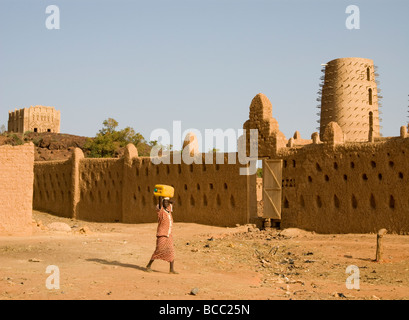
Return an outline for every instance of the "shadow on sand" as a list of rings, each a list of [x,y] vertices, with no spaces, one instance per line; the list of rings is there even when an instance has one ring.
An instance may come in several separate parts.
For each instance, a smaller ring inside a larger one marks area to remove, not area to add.
[[[354,257],[350,255],[344,255],[344,257],[350,259],[354,259],[363,261],[372,262],[376,262],[375,259],[366,258],[362,258]]]
[[[122,263],[118,261],[110,261],[103,259],[93,258],[89,258],[91,259],[86,259],[86,261],[95,262],[108,265],[121,266],[119,267],[131,268],[146,272],[147,271],[146,267],[142,267],[137,265],[131,264]],[[153,270],[150,272],[159,272],[154,270]]]

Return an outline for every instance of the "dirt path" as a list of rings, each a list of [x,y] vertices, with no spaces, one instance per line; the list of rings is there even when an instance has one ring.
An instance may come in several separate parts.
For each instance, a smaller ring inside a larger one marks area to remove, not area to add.
[[[409,236],[387,235],[384,239],[384,261],[377,263],[372,261],[375,255],[376,235],[319,235],[296,229],[248,232],[248,227],[223,228],[176,222],[174,229],[176,256],[175,266],[179,275],[168,274],[169,263],[157,261],[152,265],[155,272],[147,273],[144,269],[155,247],[156,224],[145,224],[93,223],[62,218],[35,211],[33,216],[40,225],[31,237],[0,237],[0,299],[224,299],[409,299]],[[360,289],[347,289],[345,283],[348,276],[345,271],[349,265],[359,266],[360,276]],[[46,280],[50,275],[45,272],[48,265],[58,266],[60,273],[60,289],[46,289]],[[63,222],[72,227],[70,232],[48,230],[45,226],[53,222]],[[78,230],[86,225],[92,232],[82,233]],[[189,295],[193,288],[199,288],[198,295]]]

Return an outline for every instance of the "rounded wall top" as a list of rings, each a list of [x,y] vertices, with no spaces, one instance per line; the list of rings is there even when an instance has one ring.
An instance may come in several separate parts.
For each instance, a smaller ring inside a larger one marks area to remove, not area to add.
[[[272,105],[269,99],[264,94],[260,93],[258,93],[252,100],[250,106],[250,114],[249,118],[251,119],[252,118],[252,114],[259,114],[266,118],[270,118],[272,115]]]

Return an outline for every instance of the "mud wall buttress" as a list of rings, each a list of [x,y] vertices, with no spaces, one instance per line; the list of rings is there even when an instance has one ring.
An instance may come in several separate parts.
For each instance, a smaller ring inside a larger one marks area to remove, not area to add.
[[[78,216],[78,204],[80,200],[80,194],[81,196],[80,187],[80,162],[83,158],[84,160],[84,155],[81,149],[77,148],[75,148],[73,152],[71,160],[72,164],[72,168],[71,179],[72,179],[71,192],[72,197],[71,198],[71,209],[72,217],[76,219]]]
[[[0,236],[17,235],[30,235],[32,231],[32,215],[33,193],[33,183],[34,177],[33,173],[34,155],[34,144],[28,144],[20,146],[0,146],[0,188],[1,192],[0,201]]]

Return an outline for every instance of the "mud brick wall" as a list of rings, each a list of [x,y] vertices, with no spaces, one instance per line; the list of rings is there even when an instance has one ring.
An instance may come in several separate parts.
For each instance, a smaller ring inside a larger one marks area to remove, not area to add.
[[[133,158],[130,174],[127,175],[127,186],[124,190],[124,196],[125,222],[155,222],[157,218],[155,210],[156,201],[153,195],[154,184],[166,184],[171,185],[175,188],[174,205],[174,221],[179,222],[191,222],[210,225],[223,226],[233,226],[248,223],[250,214],[248,201],[256,199],[255,186],[256,176],[239,175],[240,164],[227,164],[227,156],[225,156],[225,164],[204,164],[204,155],[202,164],[160,164],[156,165],[151,162],[149,158]],[[248,178],[253,180],[254,195],[247,193]]]
[[[27,144],[20,146],[10,146],[8,145],[0,146],[0,236],[17,235],[30,235],[32,230],[32,214],[33,192],[33,184],[34,144]]]
[[[109,222],[142,223],[157,222],[156,207],[157,201],[153,194],[154,186],[158,184],[167,184],[175,187],[174,205],[174,221],[179,222],[187,222],[232,227],[238,224],[248,223],[252,217],[257,217],[256,175],[248,176],[239,174],[239,169],[244,167],[240,164],[227,164],[227,154],[225,154],[225,164],[216,164],[215,158],[212,164],[204,164],[205,157],[201,154],[203,164],[154,164],[148,157],[138,157],[136,149],[132,146],[128,146],[124,157],[120,159],[85,159],[79,149],[75,149],[73,158],[67,161],[59,162],[53,161],[35,163],[36,180],[34,184],[35,208],[51,212],[58,215],[91,221]],[[65,198],[58,196],[68,194]]]
[[[72,205],[72,192],[71,188],[72,160],[67,160],[65,161],[58,161],[36,162],[34,168],[34,182],[33,205],[34,209],[45,211],[64,217],[71,217]]]
[[[396,233],[409,233],[409,138],[389,138],[375,143],[348,143],[330,147],[324,144],[317,144],[302,148],[282,149],[280,156],[284,160],[283,175],[282,227],[296,227],[323,233],[358,233],[377,232],[381,227]]]
[[[123,170],[123,159],[82,159],[79,164],[79,185],[80,199],[78,203],[78,210],[76,218],[91,221],[122,221],[122,204]]]
[[[384,227],[390,232],[401,234],[409,234],[409,134],[406,127],[400,127],[400,137],[379,138],[379,123],[376,85],[373,61],[366,59],[336,59],[328,64],[325,77],[326,85],[323,91],[323,109],[321,115],[321,142],[316,132],[312,134],[311,139],[301,139],[298,131],[287,141],[278,128],[278,123],[272,116],[272,106],[268,98],[261,94],[255,96],[250,106],[249,120],[244,123],[244,129],[259,129],[258,156],[283,160],[281,228],[296,227],[320,233],[362,233],[375,232]],[[374,122],[374,139],[369,142],[368,113],[373,112]],[[368,89],[372,89],[373,99],[371,106],[368,102]],[[335,116],[351,116],[348,123]],[[351,95],[359,101],[352,101]],[[353,102],[353,109],[348,105]],[[334,119],[340,120],[339,125]]]

